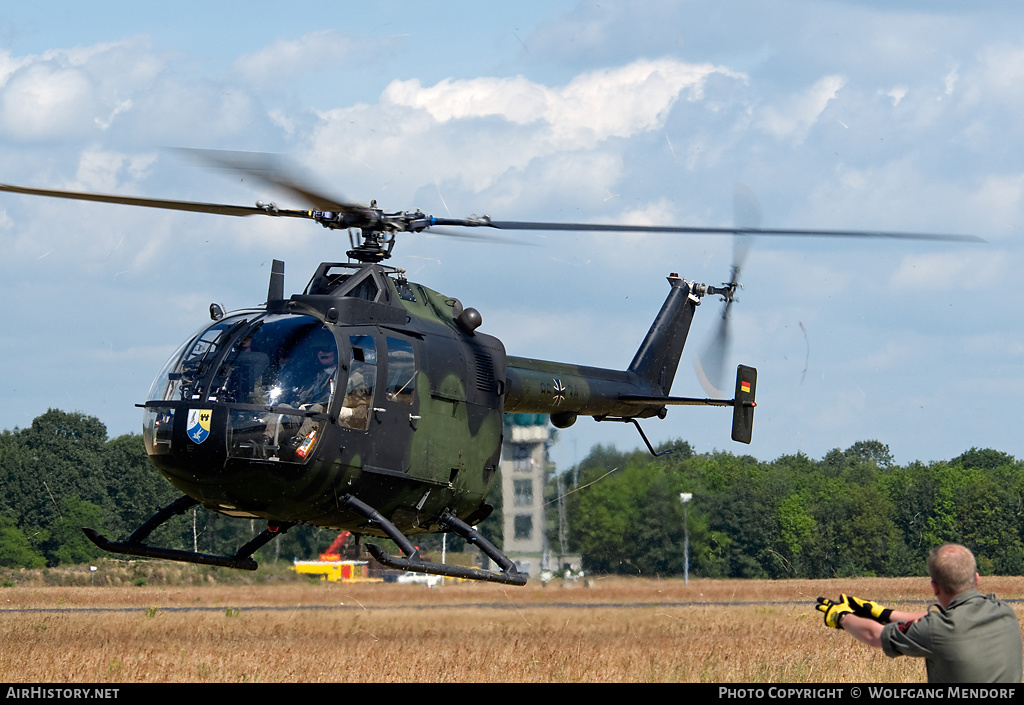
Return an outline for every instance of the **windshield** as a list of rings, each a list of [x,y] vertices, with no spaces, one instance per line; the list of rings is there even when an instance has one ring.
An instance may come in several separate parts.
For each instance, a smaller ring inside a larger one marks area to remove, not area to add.
[[[274,314],[262,316],[239,315],[218,321],[194,337],[177,351],[153,384],[149,399],[162,401],[195,400],[261,405],[302,407],[314,404],[328,405],[332,397],[337,373],[338,348],[333,334],[316,318],[303,315]]]
[[[277,406],[285,405],[300,407],[313,404],[327,405],[332,397],[337,369],[338,349],[333,334],[314,317],[291,315],[269,315],[236,341],[216,375],[211,393],[218,401]]]
[[[171,401],[197,399],[203,398],[204,379],[208,376],[214,363],[231,337],[231,333],[248,323],[248,316],[234,316],[217,322],[192,337],[176,351],[158,375],[151,387],[149,398],[153,400]]]
[[[324,428],[324,413],[333,398],[338,374],[338,347],[333,333],[314,317],[303,315],[248,313],[228,317],[205,328],[178,349],[152,384],[149,400],[167,402],[187,401],[200,420],[205,412],[207,426],[187,443],[202,443],[211,432],[212,409],[202,407],[211,402],[237,404],[227,411],[224,437],[229,457],[303,463],[313,457]],[[143,436],[150,456],[173,453],[175,405],[156,404],[145,410]]]

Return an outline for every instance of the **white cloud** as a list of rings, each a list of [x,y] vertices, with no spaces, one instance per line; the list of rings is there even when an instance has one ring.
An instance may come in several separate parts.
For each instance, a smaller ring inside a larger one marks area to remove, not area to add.
[[[67,68],[45,63],[37,63],[17,72],[5,85],[0,105],[0,119],[5,132],[17,139],[43,139],[58,135],[78,135],[87,134],[93,125],[93,117],[97,111],[93,85],[87,73],[77,68]]]
[[[1001,281],[1009,274],[1004,254],[992,251],[958,249],[957,251],[908,255],[904,257],[890,279],[889,288],[894,291],[912,291],[918,293],[955,290],[975,294],[981,291],[989,291],[995,282]]]
[[[858,359],[853,360],[850,365],[851,370],[862,372],[879,373],[896,369],[904,368],[920,358],[921,340],[909,340],[907,336],[898,339],[885,341],[881,348],[870,351]]]
[[[243,80],[261,84],[275,84],[318,71],[338,68],[343,65],[352,48],[352,42],[334,29],[308,33],[296,39],[282,39],[256,51],[242,55],[234,62],[234,70]]]
[[[149,90],[163,67],[163,62],[149,51],[148,42],[140,37],[117,42],[101,43],[83,47],[50,50],[38,55],[13,58],[7,51],[0,55],[0,131],[15,139],[34,140],[73,137],[82,138],[110,128],[118,116],[133,108],[132,94]]]
[[[757,127],[779,139],[792,141],[796,143],[800,143],[818,119],[830,101],[834,99],[846,83],[846,79],[841,76],[833,75],[821,78],[814,85],[800,93],[783,99],[777,104],[765,106],[758,112],[756,122]]]
[[[90,149],[83,152],[80,158],[75,180],[69,187],[75,190],[106,192],[133,192],[132,184],[143,178],[158,158],[153,153],[133,155],[103,150]]]
[[[576,204],[589,202],[599,195],[606,199],[622,173],[623,167],[621,155],[605,148],[595,150],[556,152],[538,159],[532,159],[527,163],[509,163],[509,167],[501,173],[492,175],[478,172],[476,180],[468,185],[485,195],[488,206],[496,212],[507,212],[511,209],[519,209],[523,203],[548,203],[560,200]],[[522,145],[524,154],[528,154],[527,145]],[[510,150],[509,157],[515,156]],[[486,164],[481,171],[486,171]]]
[[[104,133],[115,133],[109,139],[117,145],[136,138],[152,145],[182,144],[221,145],[242,135],[253,141],[262,139],[274,120],[250,89],[235,82],[203,75],[199,66],[152,50],[146,37],[131,37],[120,41],[49,50],[36,55],[13,56],[9,53],[0,54],[0,136],[15,140],[38,141],[65,139],[85,141],[103,139]],[[325,38],[315,34],[306,48],[313,56],[328,43]],[[300,57],[290,64],[280,58],[278,71],[304,71]],[[276,137],[281,129],[273,127]]]
[[[94,119],[95,124],[102,130],[107,130],[113,123],[115,118],[120,114],[130,110],[133,104],[131,100],[127,99],[122,101],[115,105],[110,113],[106,118],[98,117]]]
[[[470,80],[457,80],[447,79],[425,89],[419,80],[394,81],[385,88],[382,99],[393,104],[425,110],[438,122],[477,117],[499,116],[511,122],[522,125],[542,120],[546,111],[547,89],[522,77],[508,78],[497,78],[486,77]]]
[[[1024,48],[1017,44],[1001,44],[984,48],[978,59],[978,69],[981,75],[971,77],[984,82],[984,97],[1014,102],[1019,101],[1024,94]]]
[[[417,79],[393,82],[385,89],[382,99],[391,103],[426,110],[437,122],[495,116],[519,125],[541,123],[548,138],[564,148],[585,146],[614,137],[624,138],[662,126],[672,105],[688,91],[691,100],[700,100],[704,83],[710,75],[718,73],[739,79],[741,75],[711,64],[690,64],[668,59],[655,61],[639,60],[622,67],[583,73],[562,87],[548,87],[522,78],[483,78],[467,80],[446,80],[425,89]]]
[[[386,187],[391,197],[411,197],[425,180],[435,182],[447,198],[453,189],[477,195],[489,191],[500,206],[518,194],[529,194],[533,203],[556,201],[571,194],[574,205],[605,199],[623,173],[623,141],[662,128],[674,104],[681,100],[701,101],[704,83],[714,74],[741,81],[745,78],[720,66],[667,60],[637,60],[625,66],[582,73],[563,86],[550,86],[521,77],[487,77],[465,80],[447,79],[426,87],[417,79],[390,82],[377,105],[360,104],[321,113],[309,144],[310,157],[350,179],[358,174],[361,187],[371,189],[366,197],[376,197]],[[475,198],[472,208],[496,208]]]
[[[895,86],[886,92],[885,95],[891,99],[893,107],[897,107],[907,94],[908,90],[906,86]]]
[[[972,211],[985,214],[985,221],[979,222],[979,226],[985,228],[994,227],[1001,231],[1008,230],[1018,236],[1024,225],[1024,173],[1007,174],[992,174],[983,178],[975,193],[971,195]]]
[[[952,68],[946,75],[943,80],[945,91],[944,90],[946,96],[951,96],[953,93],[957,82],[959,78],[959,74],[957,68]]]
[[[12,56],[9,50],[0,50],[0,88],[4,85],[12,74],[25,63],[25,59],[19,59]]]

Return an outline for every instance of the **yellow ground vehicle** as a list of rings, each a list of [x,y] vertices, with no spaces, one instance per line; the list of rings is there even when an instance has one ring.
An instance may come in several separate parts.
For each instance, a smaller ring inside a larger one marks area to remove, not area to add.
[[[316,560],[312,561],[295,561],[293,568],[298,573],[310,575],[318,575],[323,579],[331,581],[375,581],[380,582],[379,578],[370,578],[368,561],[350,560],[339,560],[331,561]]]
[[[309,575],[318,575],[322,580],[352,582],[376,581],[380,582],[381,578],[371,578],[368,561],[362,560],[342,560],[341,551],[345,543],[350,536],[350,531],[341,531],[329,548],[321,554],[318,560],[308,561],[294,561],[293,569],[299,573]]]

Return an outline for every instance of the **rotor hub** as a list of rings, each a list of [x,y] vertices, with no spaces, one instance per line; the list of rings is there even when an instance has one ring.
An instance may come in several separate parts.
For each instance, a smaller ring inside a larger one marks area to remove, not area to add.
[[[379,231],[361,231],[357,233],[350,231],[350,241],[353,247],[345,253],[349,258],[363,263],[378,263],[390,257],[395,243],[395,237]]]

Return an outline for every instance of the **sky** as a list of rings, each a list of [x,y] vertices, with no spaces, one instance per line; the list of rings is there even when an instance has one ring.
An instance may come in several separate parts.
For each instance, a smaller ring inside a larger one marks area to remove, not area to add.
[[[682,407],[641,424],[652,442],[687,440],[697,452],[727,451],[767,461],[800,452],[816,459],[865,439],[883,442],[899,464],[950,459],[975,446],[1024,457],[1017,399],[1024,396],[1022,321],[1024,241],[1024,6],[1016,2],[590,2],[372,2],[221,3],[39,2],[8,6],[0,17],[0,183],[245,205],[261,200],[304,207],[259,183],[195,166],[173,147],[258,151],[285,155],[321,191],[348,201],[450,217],[667,225],[733,226],[736,185],[757,200],[763,227],[892,230],[977,235],[982,243],[756,237],[745,262],[728,364],[759,369],[753,443],[731,442],[729,409]],[[176,347],[207,321],[211,301],[235,310],[264,302],[272,258],[286,261],[286,291],[300,292],[319,261],[344,260],[348,237],[300,220],[222,217],[2,194],[0,198],[1,286],[7,303],[0,313],[0,429],[24,428],[50,407],[97,416],[113,436],[141,430],[141,410],[152,380]],[[389,264],[407,269],[410,278],[481,311],[484,332],[500,338],[511,355],[621,369],[627,366],[669,290],[668,274],[715,285],[727,280],[733,251],[730,236],[560,233],[517,234],[518,244],[485,243],[423,234],[402,237]],[[634,428],[584,418],[560,433],[551,457],[564,470],[600,442],[626,450],[642,444]],[[691,363],[719,325],[721,304],[708,296],[699,307],[672,393],[704,397]]]

